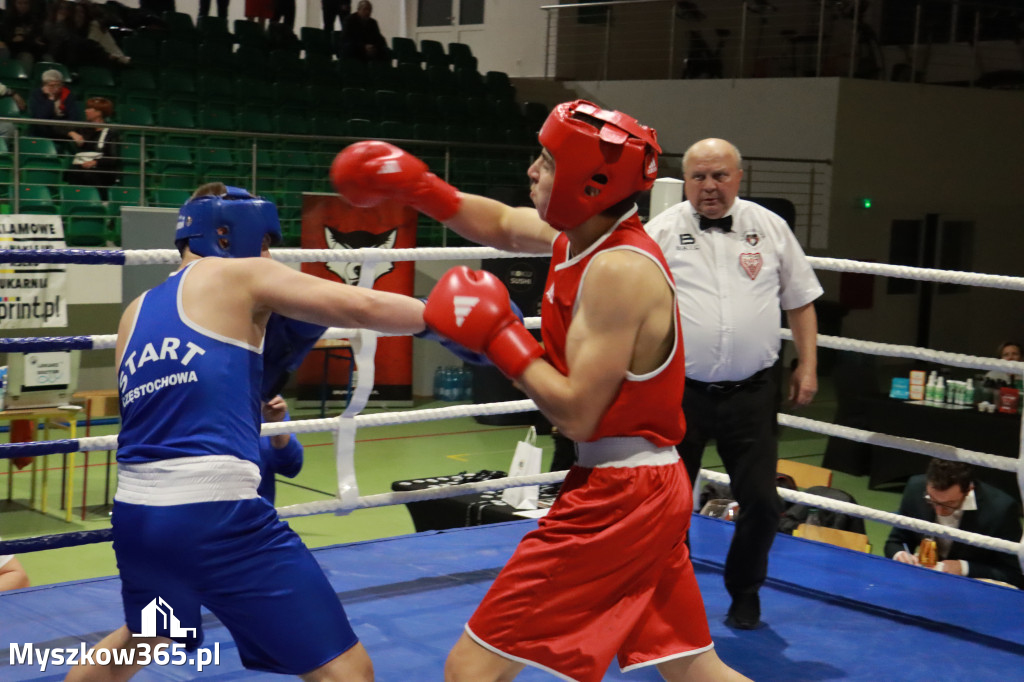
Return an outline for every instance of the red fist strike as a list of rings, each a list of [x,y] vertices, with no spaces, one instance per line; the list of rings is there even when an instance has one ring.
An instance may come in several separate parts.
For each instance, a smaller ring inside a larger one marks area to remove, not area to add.
[[[351,145],[338,154],[332,164],[330,172],[331,181],[337,192],[350,203],[358,207],[374,207],[389,198],[409,206],[441,222],[450,218],[458,211],[460,200],[456,189],[430,172],[425,163],[402,149],[381,141],[363,141]]]
[[[438,333],[473,351],[484,353],[491,362],[506,375],[514,379],[519,377],[534,359],[544,355],[541,346],[526,329],[512,310],[507,290],[497,277],[487,271],[474,271],[465,266],[456,266],[443,275],[429,296],[423,318],[428,326]]]

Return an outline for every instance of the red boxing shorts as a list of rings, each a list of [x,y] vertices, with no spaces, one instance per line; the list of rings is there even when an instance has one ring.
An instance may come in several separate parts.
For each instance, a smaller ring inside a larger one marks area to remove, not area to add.
[[[468,634],[480,645],[504,657],[549,671],[559,677],[584,682],[599,682],[615,654],[623,671],[700,653],[713,647],[702,600],[684,541],[692,513],[692,490],[682,462],[667,465],[627,467],[571,468],[559,497],[537,529],[525,536],[466,626]]]

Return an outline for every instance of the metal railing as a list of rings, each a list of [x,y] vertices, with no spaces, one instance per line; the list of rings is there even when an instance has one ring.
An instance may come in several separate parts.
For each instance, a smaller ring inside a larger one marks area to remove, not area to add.
[[[53,121],[0,118],[18,124],[6,155],[0,152],[0,170],[9,160],[10,175],[0,183],[0,193],[6,191],[7,212],[55,214],[70,220],[108,220],[107,240],[117,242],[121,204],[177,208],[200,183],[214,181],[241,186],[277,202],[285,235],[299,235],[303,192],[333,192],[327,173],[337,151],[362,138],[339,136],[292,135],[105,123],[120,136],[121,169],[112,173],[112,185],[103,203],[108,212],[99,216],[90,209],[93,203],[60,196],[62,187],[79,185],[64,178],[74,150],[67,142],[54,158],[32,150],[41,139],[24,135],[20,126]],[[504,145],[462,142],[395,139],[390,141],[422,157],[436,174],[469,193],[488,194],[509,202],[516,198],[528,202],[526,169],[538,150],[536,146]],[[828,229],[828,200],[832,170],[828,160],[744,157],[743,196],[771,197],[791,200],[797,212],[796,234],[805,247],[825,246]],[[441,246],[462,243],[455,234],[426,218],[421,218],[419,244]],[[660,176],[682,178],[681,152],[662,154]],[[24,196],[28,187],[46,187],[45,201]],[[67,128],[95,127],[91,123],[67,122]]]
[[[887,80],[1024,89],[1024,4],[961,0],[920,0],[906,9],[866,0],[746,0],[742,2],[659,0],[611,0],[541,6],[547,14],[545,76],[566,80],[672,79],[842,76]]]
[[[276,201],[284,233],[299,233],[303,192],[333,192],[329,179],[329,167],[338,151],[361,138],[345,136],[299,135],[105,123],[118,134],[120,170],[110,172],[109,188],[99,189],[108,213],[110,241],[116,241],[120,204],[177,208],[199,184],[216,180],[243,187]],[[24,127],[34,124],[52,125],[54,121],[24,118],[0,118],[16,125],[5,154],[0,151],[0,204],[6,213],[45,213],[78,220],[101,218],[61,195],[61,187],[85,185],[67,175],[75,149],[70,141],[52,141],[26,135]],[[389,139],[425,159],[433,172],[455,184],[465,184],[482,192],[496,187],[525,186],[525,169],[536,153],[535,146],[427,140]],[[431,245],[446,245],[453,235],[424,219],[420,233],[435,231],[439,241],[425,238]],[[69,129],[97,127],[88,122],[60,122]],[[522,172],[517,178],[507,171],[509,163],[521,164]]]

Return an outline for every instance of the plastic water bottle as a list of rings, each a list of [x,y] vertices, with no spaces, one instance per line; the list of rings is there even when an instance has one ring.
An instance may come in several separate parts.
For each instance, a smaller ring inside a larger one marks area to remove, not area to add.
[[[442,380],[443,376],[442,371],[442,366],[437,366],[433,376],[433,388],[432,395],[435,400],[442,400]]]
[[[453,367],[448,367],[445,382],[445,401],[454,401],[458,400],[459,391],[458,386],[458,380],[457,369]]]
[[[473,392],[472,388],[473,380],[473,374],[471,369],[467,368],[463,368],[462,373],[461,398],[462,400],[471,401],[473,400]]]
[[[810,526],[821,526],[819,514],[819,510],[816,508],[810,508],[805,523]]]

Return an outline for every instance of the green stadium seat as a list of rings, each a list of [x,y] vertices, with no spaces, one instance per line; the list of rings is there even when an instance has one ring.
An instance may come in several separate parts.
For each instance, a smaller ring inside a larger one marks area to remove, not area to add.
[[[476,70],[477,66],[477,60],[473,55],[470,47],[466,44],[456,42],[448,43],[448,54],[449,60],[454,69],[467,68]]]
[[[414,64],[418,66],[421,62],[422,58],[417,49],[415,41],[409,38],[396,36],[392,38],[391,45],[392,50],[391,54],[397,65],[405,63]]]
[[[195,88],[198,100],[205,105],[214,104],[230,106],[237,102],[232,93],[233,79],[225,73],[219,72],[202,72],[196,77]]]
[[[347,132],[349,136],[361,139],[376,139],[380,137],[379,126],[371,120],[358,118],[353,118],[346,121]]]
[[[406,111],[406,100],[405,96],[395,91],[389,90],[378,90],[373,93],[374,104],[382,119],[396,121],[406,121],[408,118]]]
[[[352,88],[346,87],[342,89],[342,98],[343,112],[348,119],[369,119],[374,120],[378,118],[376,107],[374,103],[372,94],[366,90],[361,88]]]
[[[203,145],[196,151],[196,168],[198,176],[198,184],[208,182],[220,181],[233,186],[244,175],[241,171],[238,163],[232,151],[225,146],[211,146]]]
[[[77,216],[66,217],[65,231],[65,242],[68,247],[103,246],[107,245],[109,230],[107,217]]]
[[[155,72],[151,69],[134,66],[125,70],[120,74],[120,90],[119,103],[141,103],[150,106],[156,106],[160,99],[160,94],[157,88]]]
[[[234,73],[234,61],[233,46],[230,40],[230,33],[228,42],[207,42],[199,44],[196,51],[198,64],[200,64],[199,75],[216,73],[232,77]]]
[[[241,47],[252,47],[264,51],[270,50],[270,40],[264,28],[254,21],[242,20],[235,20],[233,25],[235,42]]]
[[[276,82],[288,81],[293,83],[305,80],[305,67],[297,52],[285,49],[279,49],[269,52],[270,79]]]
[[[430,85],[425,73],[418,64],[410,63],[399,63],[396,68],[401,87],[400,89],[406,92],[428,92]]]
[[[302,114],[286,112],[282,112],[273,117],[274,128],[277,133],[283,134],[306,135],[311,134],[311,128],[308,116]],[[285,144],[294,144],[292,141]]]
[[[270,117],[267,113],[246,108],[238,112],[236,119],[236,126],[238,130],[247,132],[270,133],[274,131],[272,122]]]
[[[5,117],[25,117],[26,113],[21,111],[12,97],[4,97],[0,99],[0,116]]]
[[[113,72],[106,67],[94,66],[81,66],[78,70],[78,77],[77,82],[85,98],[96,96],[111,98],[118,98],[119,89],[114,78]]]
[[[461,68],[454,69],[454,75],[456,87],[459,93],[465,96],[483,96],[488,92],[483,77],[475,69]]]
[[[198,127],[202,129],[226,131],[233,131],[237,129],[235,120],[229,109],[220,106],[212,105],[202,107],[198,113]]]
[[[234,72],[239,75],[256,79],[267,82],[270,69],[269,60],[269,55],[266,49],[248,45],[241,45],[233,54],[233,64]]]
[[[172,68],[193,72],[199,67],[197,48],[195,44],[175,39],[169,39],[161,43],[159,51],[161,69]]]
[[[549,113],[548,107],[542,103],[538,102],[528,102],[523,103],[522,108],[523,115],[527,124],[538,131],[546,120]]]
[[[424,62],[428,66],[438,66],[448,70],[450,63],[448,55],[445,52],[443,44],[440,41],[426,39],[420,41],[420,53]]]
[[[217,44],[231,46],[234,42],[234,38],[230,32],[227,19],[222,17],[206,16],[202,16],[198,18],[196,27],[201,45],[206,45]]]
[[[390,63],[381,61],[374,61],[367,64],[367,70],[369,78],[369,83],[368,88],[374,90],[379,90],[383,89],[396,90],[400,89],[401,85],[401,81],[397,71]]]
[[[346,59],[340,60],[337,64],[337,71],[341,82],[340,87],[345,88],[364,88],[369,87],[371,82],[367,66],[364,62]]]
[[[160,47],[161,35],[153,31],[141,31],[126,36],[122,39],[121,46],[124,53],[131,58],[133,66],[124,73],[139,67],[157,67],[160,63]]]
[[[195,169],[192,155],[188,147],[175,144],[161,144],[151,147],[151,160],[148,164],[153,173],[147,177],[150,185],[155,188],[190,190],[195,187]]]
[[[101,197],[99,191],[96,187],[90,186],[60,185],[59,192],[62,215],[73,216],[90,216],[107,218],[108,210]]]
[[[180,208],[184,203],[188,201],[191,195],[190,191],[186,189],[174,188],[157,188],[150,191],[150,204],[157,207],[172,208]]]
[[[313,54],[317,54],[331,56],[335,52],[332,48],[330,37],[325,29],[309,27],[301,27],[299,37],[307,59]]]
[[[21,184],[18,189],[18,199],[21,207],[17,209],[20,213],[38,215],[58,215],[57,206],[48,187],[44,186]]]
[[[454,74],[446,67],[434,65],[429,65],[426,69],[426,75],[429,86],[429,92],[439,95],[446,95],[455,94],[457,91]]]
[[[195,103],[198,99],[196,88],[195,79],[191,72],[175,67],[162,70],[160,74],[160,88],[162,95],[161,102],[183,101]]]
[[[515,100],[515,89],[507,73],[498,71],[489,71],[484,75],[484,80],[488,94],[495,99],[502,99]]]
[[[170,40],[183,42],[192,45],[199,42],[200,38],[199,33],[194,24],[190,15],[182,12],[172,11],[165,11],[162,16],[167,33]]]
[[[410,140],[415,139],[415,135],[412,124],[406,122],[385,120],[379,123],[379,130],[382,138],[392,140]]]
[[[436,97],[428,93],[416,92],[411,92],[406,95],[406,108],[409,120],[418,123],[425,123],[436,124],[439,119],[439,113],[437,107]]]

